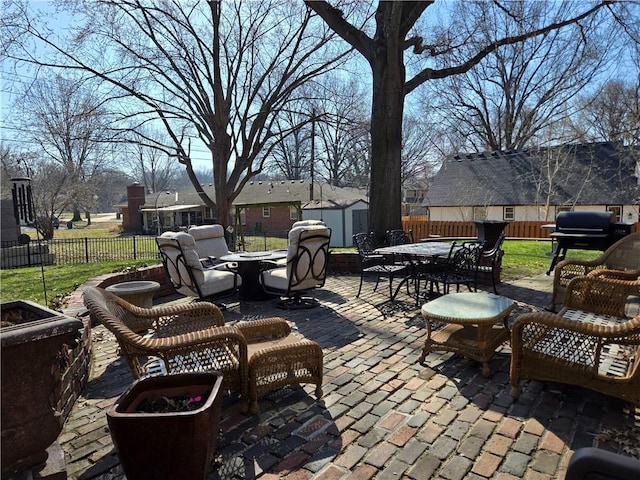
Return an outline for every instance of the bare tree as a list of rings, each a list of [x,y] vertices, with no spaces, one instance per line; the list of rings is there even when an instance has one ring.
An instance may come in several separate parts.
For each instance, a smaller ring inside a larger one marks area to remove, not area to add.
[[[267,162],[268,168],[283,176],[287,179],[298,180],[309,176],[310,170],[311,122],[309,121],[310,115],[306,113],[299,113],[307,109],[305,105],[301,105],[294,110],[283,112],[276,121],[274,126],[282,140],[275,145]]]
[[[613,8],[607,1],[593,4],[579,4],[569,9],[563,2],[537,25],[511,14],[512,3],[492,2],[496,7],[495,14],[522,24],[522,29],[515,33],[503,36],[498,33],[482,42],[478,42],[476,49],[467,56],[457,57],[453,54],[469,41],[468,36],[449,27],[430,30],[436,34],[427,39],[412,30],[428,8],[434,5],[435,1],[390,2],[379,1],[374,15],[375,25],[370,28],[360,28],[346,18],[345,12],[326,1],[316,0],[306,0],[307,4],[319,14],[331,28],[363,56],[371,67],[373,87],[371,123],[372,154],[371,177],[371,217],[373,230],[378,238],[382,238],[386,229],[401,228],[401,176],[402,126],[405,96],[426,82],[468,72],[482,62],[489,54],[506,45],[513,44],[584,21],[602,9]],[[404,54],[411,50],[416,54],[422,55],[427,63],[415,65],[410,61],[411,77],[407,78],[407,61]],[[440,57],[447,60],[435,67],[434,60]],[[476,21],[480,26],[485,20],[479,17]],[[475,37],[477,29],[470,29],[471,34]]]
[[[18,105],[22,111],[22,130],[30,132],[31,140],[39,146],[42,152],[40,159],[46,164],[53,162],[64,172],[63,176],[52,173],[51,182],[55,179],[61,183],[55,187],[46,188],[47,191],[56,190],[63,194],[64,202],[63,208],[73,209],[75,221],[80,220],[80,211],[89,212],[94,205],[95,189],[93,182],[103,163],[107,160],[105,146],[112,141],[112,133],[108,125],[107,115],[100,101],[84,83],[56,76],[52,79],[40,80],[30,84]],[[57,202],[50,200],[48,208]],[[52,167],[46,166],[45,171],[52,171]]]
[[[602,141],[621,142],[622,144],[640,146],[640,79],[634,83],[618,80],[613,80],[604,85],[602,89],[594,94],[582,97],[583,108],[578,117],[576,128],[584,139],[590,141]]]
[[[367,100],[358,80],[333,76],[324,82],[322,86],[323,90],[314,104],[314,111],[319,113],[316,129],[315,155],[318,173],[330,184],[336,186],[345,186],[357,176],[354,172],[368,168],[356,163],[368,160],[368,155],[362,156],[362,148],[370,147],[368,129],[369,121],[367,105]]]
[[[71,45],[63,45],[27,18],[13,19],[6,29],[12,35],[36,43],[37,51],[23,43],[14,44],[9,54],[12,58],[48,67],[76,70],[102,80],[111,87],[111,98],[119,100],[122,114],[120,119],[130,125],[162,125],[169,140],[166,144],[155,146],[183,165],[194,187],[206,205],[215,210],[220,223],[228,224],[231,204],[247,181],[262,170],[265,160],[279,139],[297,129],[276,133],[275,121],[301,86],[323,73],[346,54],[331,43],[333,33],[307,9],[283,0],[239,2],[168,0],[141,1],[135,0],[99,0],[80,4],[68,3],[69,8],[76,6],[78,13],[88,16],[84,29],[77,31]],[[194,169],[192,147],[203,146],[210,152],[215,190],[215,199],[208,198]],[[46,48],[56,51],[57,58],[42,58],[37,52]]]
[[[435,173],[435,167],[437,163],[438,157],[431,152],[432,143],[429,137],[429,133],[421,119],[409,113],[405,117],[403,124],[402,159],[402,183],[403,187],[414,186],[419,183],[424,182]]]
[[[130,157],[128,163],[130,167],[132,177],[144,184],[147,189],[152,192],[158,192],[170,189],[175,188],[176,180],[180,169],[179,165],[160,150],[148,144],[146,140],[134,134],[132,142],[128,149]],[[154,139],[154,145],[162,144],[162,135],[156,131],[144,131],[144,137]]]
[[[457,132],[466,139],[466,148],[472,151],[520,149],[541,140],[541,133],[551,125],[573,115],[576,105],[574,99],[610,62],[611,57],[607,54],[614,44],[607,40],[613,35],[614,25],[612,21],[605,22],[601,16],[592,16],[576,24],[497,49],[490,54],[485,61],[466,73],[448,77],[431,85],[432,93],[428,98],[427,108],[436,108],[440,115],[442,128]],[[467,35],[468,40],[455,55],[458,62],[468,58],[498,35],[506,37],[521,33],[524,27],[521,22],[513,22],[495,14],[495,4],[488,2],[460,2],[452,13],[454,29]],[[551,2],[522,1],[510,3],[511,15],[537,24],[550,15]],[[446,67],[448,59],[436,62],[440,67]],[[481,24],[469,20],[475,18],[485,19]]]

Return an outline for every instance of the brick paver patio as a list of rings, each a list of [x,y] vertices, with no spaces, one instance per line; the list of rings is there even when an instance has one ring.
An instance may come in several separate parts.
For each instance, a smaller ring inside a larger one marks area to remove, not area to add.
[[[356,298],[359,276],[329,277],[325,288],[313,293],[322,302],[319,308],[289,312],[275,309],[273,301],[250,303],[227,302],[226,321],[279,315],[288,319],[303,335],[320,343],[324,350],[324,396],[319,402],[313,395],[313,386],[292,386],[270,394],[260,400],[261,412],[258,416],[241,415],[236,396],[225,397],[217,463],[208,477],[214,479],[288,478],[293,480],[384,479],[562,479],[572,452],[581,447],[594,446],[635,456],[640,455],[640,412],[621,401],[580,388],[526,381],[519,401],[514,403],[509,393],[509,344],[503,344],[490,364],[494,375],[484,379],[478,363],[450,354],[428,354],[425,367],[417,363],[425,333],[424,321],[413,301],[401,294],[396,305],[384,304],[385,286],[372,293],[372,284],[364,284],[362,297]],[[124,477],[107,428],[105,411],[133,380],[124,360],[117,355],[117,346],[111,334],[100,326],[93,328],[94,371],[86,393],[77,402],[59,440],[66,456],[67,472],[71,479],[118,479]],[[530,310],[544,308],[550,301],[551,279],[545,275],[499,286],[499,292],[519,302],[511,318]]]

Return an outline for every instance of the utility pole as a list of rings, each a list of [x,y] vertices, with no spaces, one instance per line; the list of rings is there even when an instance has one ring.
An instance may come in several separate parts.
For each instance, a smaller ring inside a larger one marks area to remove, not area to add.
[[[312,110],[311,125],[311,144],[310,167],[310,195],[309,200],[313,202],[314,196],[314,175],[315,153],[315,122],[316,120],[315,109]]]

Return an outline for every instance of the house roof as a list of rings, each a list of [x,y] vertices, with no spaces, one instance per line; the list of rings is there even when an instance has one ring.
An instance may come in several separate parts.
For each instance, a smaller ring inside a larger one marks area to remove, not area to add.
[[[548,194],[552,205],[572,204],[582,205],[605,204],[629,204],[638,203],[640,196],[637,165],[640,161],[640,155],[637,150],[617,144],[604,142],[600,143],[569,145],[539,149],[487,152],[452,157],[446,160],[434,178],[423,203],[427,206],[535,205],[545,203]]]
[[[307,180],[265,180],[248,182],[233,203],[236,208],[242,206],[304,205],[314,201],[333,202],[333,208],[343,203],[348,206],[359,200],[366,200],[365,196],[356,189],[332,186],[328,184],[313,182],[313,195],[311,191],[311,182]],[[168,195],[154,193],[146,195],[143,209],[155,210],[156,201],[159,209],[176,206],[189,206],[193,208],[205,205],[193,188]],[[215,197],[215,188],[210,184],[202,186],[204,190],[213,200]],[[330,208],[327,203],[323,208]]]

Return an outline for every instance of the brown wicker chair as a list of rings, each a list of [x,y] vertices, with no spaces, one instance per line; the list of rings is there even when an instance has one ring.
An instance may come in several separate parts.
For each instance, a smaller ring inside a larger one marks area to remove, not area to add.
[[[640,232],[635,232],[624,237],[606,250],[602,255],[591,261],[563,260],[557,264],[554,270],[554,278],[552,298],[550,308],[554,312],[556,305],[562,304],[567,286],[570,280],[578,276],[586,275],[593,271],[603,269],[626,272],[622,278],[637,278],[640,274]]]
[[[542,312],[525,314],[518,317],[512,327],[511,389],[512,396],[517,399],[520,394],[520,382],[525,379],[556,382],[580,386],[638,404],[640,399],[640,317],[637,304],[640,293],[640,280],[624,280],[599,276],[581,276],[570,281],[562,310],[557,314]],[[627,312],[635,309],[635,318],[628,318]]]
[[[101,322],[114,334],[131,371],[134,379],[156,374],[169,374],[200,371],[221,371],[224,376],[223,387],[240,393],[244,412],[250,404],[251,413],[259,412],[258,397],[267,392],[286,385],[307,382],[316,384],[316,396],[322,396],[323,352],[317,343],[291,332],[289,324],[283,318],[270,318],[237,323],[232,326],[225,326],[222,313],[216,305],[206,302],[195,302],[170,306],[157,306],[151,309],[137,307],[101,288],[89,287],[84,292],[84,301],[93,319]],[[149,326],[149,331],[145,336],[134,332],[141,325]]]

